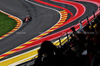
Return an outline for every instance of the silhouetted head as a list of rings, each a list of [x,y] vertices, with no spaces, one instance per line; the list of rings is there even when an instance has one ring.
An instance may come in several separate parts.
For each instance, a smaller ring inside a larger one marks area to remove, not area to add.
[[[74,27],[73,27],[71,28],[70,28],[74,33],[75,29]]]
[[[41,44],[41,48],[53,47],[51,46],[54,44],[49,41],[45,41]]]
[[[47,56],[53,56],[55,51],[57,50],[55,49],[57,49],[55,45],[53,45],[53,43],[49,41],[44,41],[41,45],[40,50],[39,48],[38,52],[40,55],[45,54]]]

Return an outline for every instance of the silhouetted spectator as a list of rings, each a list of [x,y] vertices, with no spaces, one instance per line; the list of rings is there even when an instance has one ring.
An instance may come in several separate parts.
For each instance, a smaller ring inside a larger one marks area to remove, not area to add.
[[[94,56],[92,64],[92,66],[99,66],[100,62],[100,22],[98,22],[95,30],[96,32],[96,33],[93,38],[94,46]]]
[[[77,49],[79,53],[79,56],[81,56],[81,54],[83,51],[84,49],[85,51],[85,45],[86,39],[85,41],[86,37],[85,34],[82,32],[78,33],[80,32],[76,32],[74,27],[72,27],[71,30],[72,30],[74,35],[76,39],[75,44],[79,45],[78,46]],[[73,44],[74,44],[74,43],[73,42]]]
[[[34,66],[52,66],[55,65],[53,66],[57,65],[56,60],[57,49],[56,46],[52,45],[54,44],[49,41],[44,41],[41,45],[40,49],[38,51],[38,57],[35,62]]]

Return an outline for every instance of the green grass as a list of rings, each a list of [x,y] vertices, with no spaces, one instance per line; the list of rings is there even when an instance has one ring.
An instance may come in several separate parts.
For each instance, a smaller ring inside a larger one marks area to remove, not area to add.
[[[14,28],[16,28],[14,27],[18,24],[17,23],[14,19],[10,18],[6,15],[0,12],[0,36],[1,36],[7,33],[13,29]]]

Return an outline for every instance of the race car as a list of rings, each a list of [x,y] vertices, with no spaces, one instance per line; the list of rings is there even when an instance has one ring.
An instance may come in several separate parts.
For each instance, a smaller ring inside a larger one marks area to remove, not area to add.
[[[26,23],[26,22],[30,22],[32,19],[32,17],[28,17],[24,18],[23,22]]]

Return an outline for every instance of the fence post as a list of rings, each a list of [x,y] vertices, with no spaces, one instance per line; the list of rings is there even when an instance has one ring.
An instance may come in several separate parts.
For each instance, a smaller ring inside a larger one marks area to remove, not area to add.
[[[67,32],[66,35],[69,43],[69,38]]]
[[[87,15],[87,22],[89,25],[89,20]]]
[[[68,35],[66,31],[66,35],[68,39]]]
[[[81,21],[78,22],[81,23]]]
[[[60,46],[61,48],[61,41],[59,37]]]
[[[95,12],[93,11],[94,19],[95,17]]]

